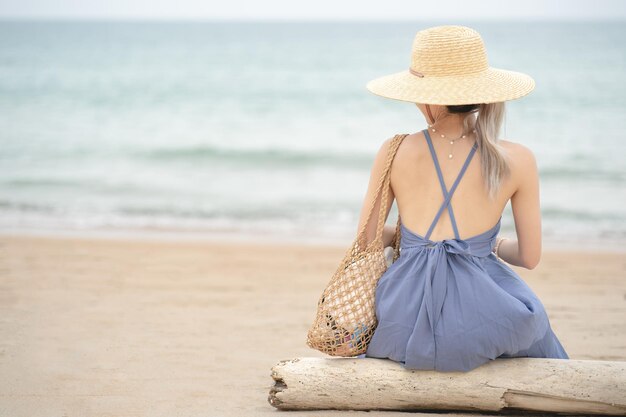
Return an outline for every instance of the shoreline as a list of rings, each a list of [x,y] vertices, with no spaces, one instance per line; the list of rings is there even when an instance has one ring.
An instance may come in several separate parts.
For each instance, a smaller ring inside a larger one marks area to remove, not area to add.
[[[8,229],[0,229],[0,239],[16,237],[28,238],[106,240],[119,241],[178,242],[185,243],[190,242],[219,244],[226,243],[237,245],[308,246],[347,249],[353,242],[354,236],[349,237],[327,237],[312,235],[307,236],[303,232],[269,233],[258,231],[246,232],[239,230],[207,230],[193,231],[181,228],[121,228],[65,229],[20,228]],[[600,240],[582,239],[570,240],[564,239],[550,239],[544,238],[542,245],[543,252],[570,252],[626,254],[626,241],[611,239]]]

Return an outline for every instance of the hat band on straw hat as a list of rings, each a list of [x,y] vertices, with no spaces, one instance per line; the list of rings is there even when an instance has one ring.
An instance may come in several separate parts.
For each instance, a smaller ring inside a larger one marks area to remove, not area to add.
[[[412,74],[422,78],[424,77],[424,74],[421,73],[414,70],[410,67],[409,66],[409,70],[411,73]]]

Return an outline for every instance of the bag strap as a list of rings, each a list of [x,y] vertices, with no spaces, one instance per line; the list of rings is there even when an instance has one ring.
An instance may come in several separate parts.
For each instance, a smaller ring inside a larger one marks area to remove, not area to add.
[[[393,262],[394,262],[398,259],[400,255],[401,233],[401,220],[399,212],[398,214],[398,218],[396,226],[396,229],[394,237],[394,253]]]
[[[382,243],[382,236],[385,223],[385,217],[388,200],[390,181],[391,166],[400,145],[404,139],[409,134],[398,134],[391,140],[388,151],[384,170],[381,175],[377,189],[375,193],[375,197],[369,209],[367,218],[357,236],[357,240],[362,244],[361,240],[365,234],[368,225],[371,219],[375,205],[382,193],[381,203],[377,225],[375,238],[370,244],[379,241]],[[396,227],[395,246],[396,254],[395,259],[398,255],[400,230],[399,232],[400,219],[398,215],[398,223]]]

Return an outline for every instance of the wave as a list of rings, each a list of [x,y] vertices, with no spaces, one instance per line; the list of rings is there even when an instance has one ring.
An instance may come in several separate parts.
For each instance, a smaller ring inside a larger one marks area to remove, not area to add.
[[[367,168],[372,164],[375,157],[375,153],[354,153],[326,152],[321,150],[309,151],[304,151],[272,148],[268,149],[232,149],[204,145],[181,148],[164,148],[135,153],[135,155],[148,160],[180,162],[189,161],[199,162],[206,161],[215,161],[232,162],[246,164],[255,164],[262,163],[279,164],[292,167],[326,165],[359,168]]]
[[[550,179],[571,180],[573,179],[587,181],[599,181],[611,183],[621,183],[626,180],[626,173],[622,170],[612,170],[605,167],[590,168],[576,167],[569,167],[549,166],[544,168],[540,168],[539,173],[540,179]]]
[[[4,211],[23,212],[27,212],[46,213],[51,214],[56,212],[58,209],[51,205],[39,203],[34,203],[20,202],[4,200],[0,200],[0,214]]]
[[[588,221],[592,223],[603,221],[618,221],[622,222],[626,220],[626,217],[621,213],[617,211],[611,211],[607,210],[600,212],[594,212],[586,210],[579,210],[559,208],[542,208],[541,213],[545,218],[556,219],[562,219],[581,220]]]

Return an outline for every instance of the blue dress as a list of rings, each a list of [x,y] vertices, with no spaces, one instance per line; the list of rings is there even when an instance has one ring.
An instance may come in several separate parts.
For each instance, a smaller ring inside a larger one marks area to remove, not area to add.
[[[358,357],[387,358],[401,363],[408,369],[447,371],[469,371],[495,358],[520,357],[533,357],[570,359],[552,329],[544,307],[538,298],[520,276],[491,252],[500,228],[502,216],[495,225],[485,232],[466,239],[460,239],[450,200],[477,147],[476,142],[448,193],[429,133],[424,131],[444,195],[444,201],[425,237],[413,232],[401,223],[400,255],[381,277],[376,288],[376,313],[378,325],[365,353]],[[433,242],[429,237],[441,214],[447,207],[456,238]]]

